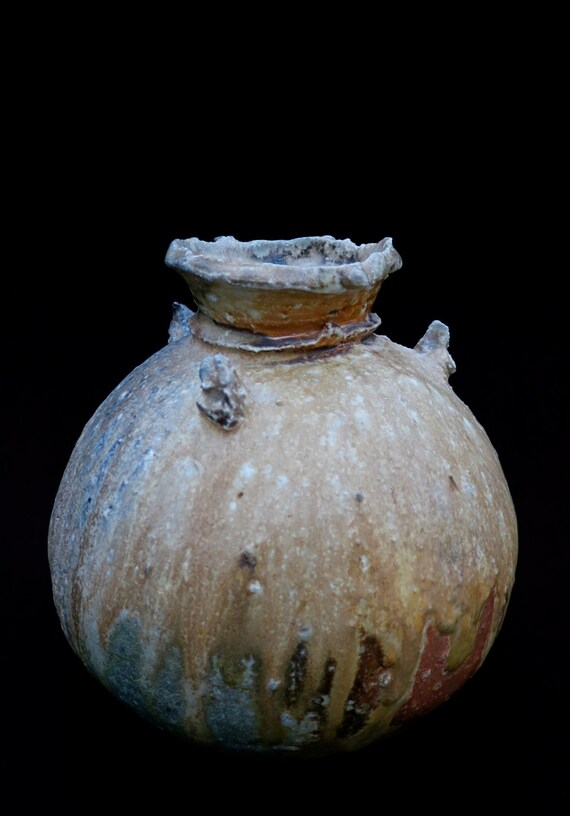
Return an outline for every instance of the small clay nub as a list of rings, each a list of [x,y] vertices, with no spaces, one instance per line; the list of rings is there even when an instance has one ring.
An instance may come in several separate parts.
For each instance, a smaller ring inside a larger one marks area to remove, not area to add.
[[[220,354],[206,356],[200,366],[199,373],[203,395],[197,401],[198,408],[213,422],[218,425],[224,430],[230,430],[238,426],[244,418],[244,412],[246,392],[236,371],[232,366],[228,358]]]
[[[450,340],[450,334],[449,329],[446,324],[438,320],[431,322],[426,332],[416,345],[414,350],[420,354],[425,355],[429,355],[428,359],[432,360],[440,365],[444,372],[446,379],[456,371],[456,365],[453,359],[447,351]]]
[[[191,332],[189,320],[195,313],[183,304],[174,301],[173,306],[173,313],[169,329],[169,344],[178,341],[183,337],[188,336]]]

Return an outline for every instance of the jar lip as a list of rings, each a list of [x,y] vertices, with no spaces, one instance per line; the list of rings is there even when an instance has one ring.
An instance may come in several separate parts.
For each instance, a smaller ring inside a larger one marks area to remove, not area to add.
[[[371,289],[402,265],[400,256],[393,247],[391,238],[385,238],[378,242],[358,245],[347,239],[339,239],[326,235],[283,240],[258,240],[242,242],[231,236],[223,236],[212,242],[191,238],[173,240],[166,256],[166,264],[178,270],[184,276],[196,276],[206,281],[231,283],[239,286],[278,290],[289,289],[322,293],[333,293],[357,289]]]

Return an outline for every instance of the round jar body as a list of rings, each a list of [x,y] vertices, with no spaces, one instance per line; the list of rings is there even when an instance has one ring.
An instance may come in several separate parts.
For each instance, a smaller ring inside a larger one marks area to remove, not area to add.
[[[152,722],[198,741],[237,749],[321,752],[359,748],[444,701],[479,667],[499,630],[514,577],[517,541],[513,506],[498,458],[483,429],[447,383],[451,360],[440,343],[424,343],[412,351],[378,335],[324,349],[258,352],[219,347],[186,332],[132,372],[108,397],[85,428],[68,465],[55,503],[50,531],[50,556],[56,605],[68,640],[89,670],[115,694]]]

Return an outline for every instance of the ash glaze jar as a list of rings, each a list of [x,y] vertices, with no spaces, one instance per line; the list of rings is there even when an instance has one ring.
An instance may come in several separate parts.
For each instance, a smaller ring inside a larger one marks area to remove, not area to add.
[[[105,400],[83,431],[64,474],[51,517],[49,551],[55,602],[66,637],[87,668],[113,693],[153,723],[199,742],[240,750],[322,753],[362,747],[443,702],[479,668],[500,628],[514,578],[517,547],[516,516],[499,460],[484,430],[447,382],[455,367],[448,352],[449,332],[436,320],[413,350],[375,333],[380,321],[370,310],[383,280],[402,264],[389,239],[359,246],[329,237],[243,243],[226,236],[212,243],[194,239],[173,241],[166,259],[188,282],[199,311],[176,304],[169,344],[133,371]]]

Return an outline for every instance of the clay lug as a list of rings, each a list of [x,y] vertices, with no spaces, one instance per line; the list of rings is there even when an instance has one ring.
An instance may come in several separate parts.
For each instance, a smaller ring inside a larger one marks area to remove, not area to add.
[[[431,322],[426,332],[416,345],[414,350],[420,354],[425,355],[429,355],[428,359],[440,365],[444,373],[447,380],[456,370],[456,365],[453,359],[447,350],[450,342],[450,332],[448,326],[439,320],[436,320]]]
[[[175,342],[191,334],[191,331],[189,322],[190,318],[194,316],[194,312],[183,304],[174,301],[173,306],[173,313],[169,329],[169,343]]]
[[[213,422],[226,431],[236,428],[244,419],[245,398],[246,392],[236,371],[232,366],[228,358],[221,354],[207,356],[202,362],[199,369],[199,376],[201,381],[202,395],[197,402],[198,408]]]

